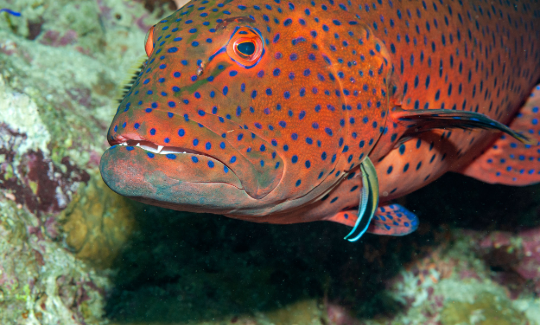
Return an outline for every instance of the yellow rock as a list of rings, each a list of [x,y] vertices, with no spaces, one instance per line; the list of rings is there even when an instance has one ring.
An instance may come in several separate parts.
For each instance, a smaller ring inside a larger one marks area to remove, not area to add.
[[[298,301],[277,310],[270,312],[266,315],[271,324],[282,325],[318,325],[325,324],[325,316],[323,312],[323,307],[314,299],[309,300],[304,300]]]
[[[510,302],[503,297],[492,294],[493,293],[483,292],[478,295],[473,303],[457,301],[451,301],[445,302],[445,307],[441,314],[441,323],[444,325],[467,325],[471,324],[478,325],[512,325],[527,324],[526,317],[520,312],[513,308]]]
[[[87,186],[80,188],[69,206],[63,211],[60,219],[66,243],[74,252],[77,258],[90,263],[95,267],[104,268],[110,267],[135,228],[135,220],[134,216],[136,203],[115,193],[108,188],[102,180],[98,171],[92,172]]]

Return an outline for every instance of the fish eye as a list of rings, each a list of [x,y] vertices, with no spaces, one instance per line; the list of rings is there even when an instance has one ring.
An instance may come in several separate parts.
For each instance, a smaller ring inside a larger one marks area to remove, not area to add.
[[[237,53],[245,56],[249,56],[252,55],[255,51],[255,44],[254,44],[250,41],[246,41],[248,42],[244,42],[237,44],[236,45],[236,51],[239,52]]]
[[[229,56],[235,63],[248,69],[256,65],[260,60],[264,54],[264,43],[261,35],[257,30],[247,26],[243,26],[236,29],[227,45],[226,51]]]
[[[154,49],[154,42],[153,38],[154,28],[156,26],[152,26],[147,33],[145,39],[145,50],[147,54],[148,57],[150,57]]]

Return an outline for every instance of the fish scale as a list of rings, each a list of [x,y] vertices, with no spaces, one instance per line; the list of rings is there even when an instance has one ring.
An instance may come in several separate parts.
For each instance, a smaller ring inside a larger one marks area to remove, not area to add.
[[[431,1],[374,1],[362,3],[350,1],[193,1],[150,29],[145,48],[149,58],[137,79],[122,101],[108,133],[108,141],[114,146],[105,153],[100,166],[104,180],[115,192],[147,202],[180,210],[220,213],[256,222],[287,223],[327,220],[355,226],[350,238],[357,239],[366,231],[382,234],[402,235],[417,229],[414,215],[399,205],[384,208],[390,201],[425,185],[451,170],[482,178],[481,167],[495,154],[485,150],[505,132],[509,143],[500,143],[516,162],[510,169],[520,170],[527,160],[529,176],[520,177],[519,185],[537,182],[539,156],[534,151],[540,139],[527,123],[538,114],[533,101],[525,115],[515,116],[540,78],[539,26],[533,22],[540,18],[539,2]],[[177,164],[182,164],[182,180],[171,190],[158,192],[154,189],[160,185],[153,174],[173,176],[171,170],[179,170]],[[171,159],[150,159],[142,146],[126,152],[126,144],[142,140],[166,151]],[[142,181],[131,176],[133,170],[143,171],[154,181]],[[230,170],[230,176],[214,176],[218,161],[222,170]],[[405,224],[385,216],[410,216]],[[511,183],[514,177],[499,177],[501,183]],[[204,204],[194,197],[195,192],[204,197]],[[208,175],[206,183],[199,181],[206,171]],[[532,159],[519,161],[528,152]],[[501,166],[490,171],[496,175]]]

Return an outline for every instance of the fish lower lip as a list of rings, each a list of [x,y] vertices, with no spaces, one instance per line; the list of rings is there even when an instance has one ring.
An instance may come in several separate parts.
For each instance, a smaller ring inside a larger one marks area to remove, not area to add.
[[[136,146],[139,142],[133,144],[126,141],[126,143],[119,143],[106,150],[100,161],[100,172],[106,184],[117,193],[144,202],[169,208],[189,211],[202,212],[201,205],[217,213],[228,213],[236,208],[238,202],[232,204],[237,196],[242,197],[249,197],[235,173],[219,161],[211,157],[195,154],[184,154],[178,153],[173,155],[155,154],[144,149],[142,145]],[[221,198],[215,201],[217,197]]]

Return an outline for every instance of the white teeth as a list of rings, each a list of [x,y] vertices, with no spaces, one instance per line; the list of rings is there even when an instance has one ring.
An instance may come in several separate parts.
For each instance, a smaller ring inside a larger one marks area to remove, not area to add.
[[[147,151],[149,151],[153,153],[159,153],[156,148],[152,147],[153,146],[140,145],[141,148]]]
[[[135,140],[129,140],[128,142],[124,142],[119,144],[119,145],[124,146],[134,146],[139,147],[147,151],[157,154],[165,155],[168,154],[185,154],[188,152],[184,151],[174,150],[176,148],[172,147],[166,147],[161,145],[157,145],[150,142],[144,141],[141,145],[141,142],[135,142]]]
[[[185,152],[176,151],[172,150],[163,150],[159,153],[164,155],[167,154],[186,154],[187,152],[183,151]]]

